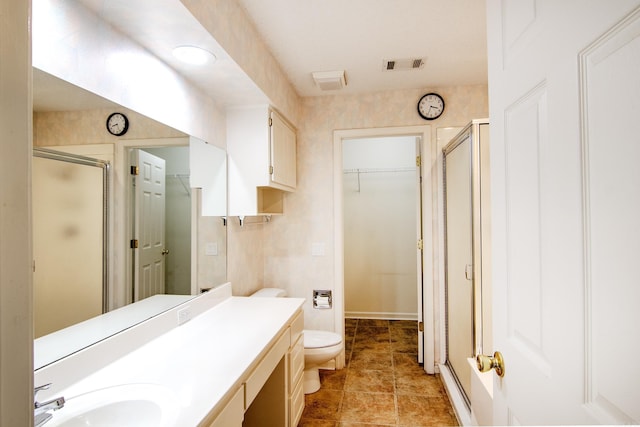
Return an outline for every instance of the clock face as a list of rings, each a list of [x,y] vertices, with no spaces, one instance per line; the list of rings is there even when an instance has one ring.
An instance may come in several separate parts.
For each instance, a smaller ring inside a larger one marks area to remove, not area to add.
[[[439,95],[435,93],[430,93],[421,97],[418,103],[417,108],[419,113],[421,117],[427,120],[432,120],[436,119],[442,115],[445,106],[443,98]]]
[[[106,124],[107,130],[112,134],[117,136],[121,136],[127,132],[129,123],[127,118],[124,114],[120,113],[112,113],[108,118]]]

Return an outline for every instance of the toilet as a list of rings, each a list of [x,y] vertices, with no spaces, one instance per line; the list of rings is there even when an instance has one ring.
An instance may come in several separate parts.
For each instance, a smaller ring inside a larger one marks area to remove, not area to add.
[[[342,350],[343,346],[342,341],[342,336],[334,332],[318,330],[311,330],[303,329],[304,351],[304,360],[305,362],[303,384],[304,394],[312,394],[320,389],[319,367],[338,356]],[[286,293],[283,289],[275,288],[262,288],[250,296],[253,297],[286,297]]]

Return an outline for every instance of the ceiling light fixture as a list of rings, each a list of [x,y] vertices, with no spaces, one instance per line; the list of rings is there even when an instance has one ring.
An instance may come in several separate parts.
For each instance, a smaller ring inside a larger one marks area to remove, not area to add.
[[[216,61],[216,58],[214,54],[200,47],[192,46],[184,45],[186,46],[179,46],[173,49],[172,53],[176,58],[185,63],[193,65],[203,65],[208,62],[212,63]]]

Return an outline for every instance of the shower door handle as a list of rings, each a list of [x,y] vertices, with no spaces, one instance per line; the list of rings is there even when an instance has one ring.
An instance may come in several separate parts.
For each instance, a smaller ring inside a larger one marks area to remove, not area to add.
[[[478,370],[481,372],[487,372],[491,370],[491,369],[495,369],[496,373],[499,377],[503,377],[505,373],[505,369],[504,360],[502,354],[498,351],[496,351],[493,356],[494,357],[479,354],[476,358]]]

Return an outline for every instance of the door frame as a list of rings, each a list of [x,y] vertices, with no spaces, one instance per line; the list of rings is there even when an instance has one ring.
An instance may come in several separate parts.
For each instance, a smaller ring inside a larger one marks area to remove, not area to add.
[[[425,245],[422,254],[422,296],[418,302],[418,317],[424,324],[424,335],[423,350],[425,371],[431,374],[435,373],[435,331],[434,300],[435,284],[438,278],[436,266],[434,262],[434,248],[437,249],[433,221],[436,190],[433,185],[434,181],[433,159],[435,158],[435,147],[431,142],[431,126],[427,125],[413,126],[333,130],[333,147],[334,159],[333,163],[334,225],[334,273],[335,283],[333,300],[334,304],[334,328],[337,333],[344,334],[344,234],[342,169],[343,171],[342,146],[343,140],[350,139],[402,136],[413,136],[421,138],[421,171],[423,179],[422,186],[422,237],[425,242],[432,242]],[[336,368],[340,369],[346,364],[344,351],[336,360]]]
[[[131,149],[138,149],[175,146],[189,146],[190,138],[184,137],[119,140],[115,145],[115,159],[113,171],[113,186],[114,202],[113,209],[115,217],[113,231],[113,246],[114,260],[112,277],[114,277],[113,283],[124,283],[124,286],[117,286],[111,293],[109,310],[114,309],[133,302],[133,253],[126,242],[131,239],[130,234],[133,219],[131,202],[130,171],[129,157]],[[191,232],[192,255],[198,249],[193,246],[197,244],[197,214],[197,197],[192,197]],[[197,257],[191,256],[191,270],[192,292],[195,288],[194,283],[197,279]]]

